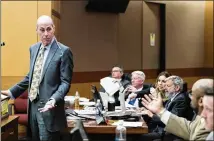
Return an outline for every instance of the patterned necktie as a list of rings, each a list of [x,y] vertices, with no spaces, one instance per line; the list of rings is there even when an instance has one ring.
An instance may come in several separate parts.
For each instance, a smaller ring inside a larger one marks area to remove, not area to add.
[[[32,102],[37,96],[38,90],[41,77],[41,72],[43,63],[44,55],[45,47],[42,45],[39,51],[34,67],[33,76],[30,90],[29,94],[29,98]]]

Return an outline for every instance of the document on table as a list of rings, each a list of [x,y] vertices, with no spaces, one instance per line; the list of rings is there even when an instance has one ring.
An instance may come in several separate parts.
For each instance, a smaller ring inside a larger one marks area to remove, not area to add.
[[[128,127],[142,127],[143,122],[128,122],[124,121],[123,124],[123,126]],[[118,120],[117,122],[115,122],[111,125],[117,126],[119,124]]]

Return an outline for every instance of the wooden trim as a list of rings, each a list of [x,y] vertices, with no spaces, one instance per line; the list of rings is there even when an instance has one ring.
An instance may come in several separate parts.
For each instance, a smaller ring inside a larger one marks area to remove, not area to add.
[[[51,14],[59,19],[61,19],[61,16],[59,12],[53,9],[51,10]]]
[[[177,75],[181,77],[199,77],[204,76],[209,77],[213,77],[213,68],[176,68],[174,69],[167,69],[167,71],[174,75]],[[74,72],[73,75],[72,84],[77,83],[86,83],[95,82],[99,82],[101,78],[105,77],[110,75],[110,71],[92,71],[88,72]],[[23,79],[25,77],[23,76],[2,76],[2,81],[4,88],[7,88],[14,84],[16,81],[16,83]],[[158,69],[144,69],[146,70],[141,70],[145,73],[146,77],[146,81],[148,79],[156,79],[156,78],[158,74]],[[135,70],[125,70],[126,73],[130,73]]]
[[[211,76],[212,78],[213,74],[213,68],[179,68],[175,69],[170,69],[166,70],[173,74],[176,75],[180,76],[181,77],[194,77],[207,76]]]
[[[177,75],[181,77],[192,77],[209,76],[213,76],[213,68],[177,68],[173,69],[167,69],[167,71],[174,75]],[[105,77],[106,76],[110,75],[110,71],[92,71],[90,72],[74,72],[73,76],[73,80],[72,83],[78,83],[95,82],[99,82],[101,78]],[[145,74],[146,75],[146,79],[156,79],[156,78],[158,74],[158,69],[144,69],[146,70],[142,70]],[[125,70],[126,73],[130,73],[135,70]]]

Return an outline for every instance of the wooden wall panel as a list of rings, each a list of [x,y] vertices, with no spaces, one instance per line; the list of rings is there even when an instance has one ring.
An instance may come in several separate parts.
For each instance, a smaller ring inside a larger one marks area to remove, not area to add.
[[[213,54],[214,56],[213,47],[213,1],[206,1],[205,10],[205,18],[204,35],[204,66],[208,68],[213,68],[214,66],[213,67],[214,63],[213,60],[214,58]]]
[[[84,76],[85,76],[85,79],[83,79],[80,81],[75,81],[75,79],[73,79],[70,90],[68,94],[69,95],[74,95],[77,90],[79,92],[81,97],[93,98],[90,90],[91,89],[91,85],[96,85],[99,90],[100,88],[99,79],[100,81],[99,73],[95,72],[96,75],[94,75],[97,80],[95,81],[90,81],[90,78],[92,77],[87,77],[87,71]],[[176,70],[169,70],[172,74],[180,76],[188,83],[188,88],[191,88],[193,83],[197,80],[201,78],[213,78],[212,75],[208,75],[207,72],[203,72],[202,70],[198,69],[178,69]],[[2,76],[1,79],[2,85],[1,83],[1,88],[3,89],[7,89],[14,85],[18,82],[23,79],[23,76]],[[146,78],[146,83],[154,83],[156,79],[157,75],[154,73],[158,71],[153,70],[153,72],[150,70],[145,70]],[[78,77],[77,74],[79,73],[74,72],[74,76]],[[193,72],[192,76],[191,73],[191,72]],[[92,72],[88,73],[91,74]],[[149,73],[149,77],[148,75]]]

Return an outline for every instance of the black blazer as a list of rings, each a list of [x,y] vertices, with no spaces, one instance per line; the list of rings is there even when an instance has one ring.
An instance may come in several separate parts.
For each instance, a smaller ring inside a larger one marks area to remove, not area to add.
[[[190,106],[190,101],[188,96],[187,93],[179,93],[171,102],[169,101],[166,103],[165,108],[172,113],[180,117],[183,117],[187,119],[187,120],[191,120],[194,114],[192,108]],[[162,134],[166,133],[164,131],[165,125],[160,119],[157,115],[154,115],[149,124],[148,123],[149,129],[150,131],[157,132],[161,134]]]

